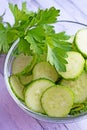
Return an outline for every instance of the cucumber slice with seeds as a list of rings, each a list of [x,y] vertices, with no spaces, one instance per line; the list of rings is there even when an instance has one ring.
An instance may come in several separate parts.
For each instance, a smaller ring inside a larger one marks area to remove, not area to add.
[[[60,84],[66,86],[67,86],[72,89],[73,93],[74,93],[75,97],[74,103],[80,103],[84,102],[87,98],[87,73],[85,72],[83,72],[77,79],[73,80],[65,80],[63,79]]]
[[[33,77],[33,75],[20,75],[19,77],[20,81],[23,85],[27,85],[28,84],[32,81]]]
[[[59,75],[58,74],[55,68],[54,69],[54,65],[53,67],[50,63],[46,62],[41,62],[37,64],[36,64],[33,70],[33,79],[44,78],[50,79],[51,80],[55,82],[56,81],[57,81]]]
[[[44,109],[43,111],[40,101],[41,96],[44,91],[49,87],[55,84],[51,81],[47,79],[39,79],[34,81],[28,85],[25,91],[25,102],[28,108],[29,108],[34,111],[41,113],[44,113]]]
[[[86,57],[87,57],[87,28],[83,29],[82,29],[78,31],[77,32],[75,38],[75,43],[78,50]]]
[[[66,65],[66,72],[59,72],[59,73],[63,78],[68,79],[73,79],[77,77],[81,74],[84,69],[85,61],[83,57],[80,53],[72,51],[71,51],[67,53],[68,57],[66,59],[68,63]]]
[[[16,74],[17,75],[29,73],[32,69],[36,61],[36,58],[32,56],[29,56],[22,54],[18,55],[14,60],[12,66],[12,74]]]
[[[58,85],[56,87],[56,85],[51,87],[47,89],[45,89],[47,90],[43,92],[41,99],[42,106],[47,115],[51,117],[63,117],[67,115],[69,115],[67,114],[71,111],[70,110],[72,107],[74,99],[74,96],[71,90],[66,87]]]
[[[14,93],[20,100],[24,101],[24,97],[23,93],[24,87],[20,82],[18,77],[14,75],[13,75],[9,77],[9,81],[12,89]]]

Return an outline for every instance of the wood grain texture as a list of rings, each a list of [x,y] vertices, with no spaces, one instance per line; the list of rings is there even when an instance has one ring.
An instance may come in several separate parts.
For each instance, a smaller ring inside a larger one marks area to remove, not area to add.
[[[49,123],[37,120],[28,115],[22,110],[21,110],[13,100],[7,91],[4,79],[3,70],[4,72],[4,67],[5,55],[0,55],[0,130],[87,130],[87,119],[82,120],[82,121],[70,123],[65,124]],[[27,0],[27,5],[29,10],[36,11],[38,8],[39,7],[44,9],[53,6],[61,10],[61,14],[59,18],[61,21],[61,19],[70,20],[81,22],[87,24],[87,1],[85,0],[64,0]],[[0,0],[0,16],[6,9],[6,14],[4,18],[4,20],[10,22],[12,25],[14,20],[11,13],[9,10],[8,6],[8,2],[15,3],[19,5],[19,7],[20,7],[23,0]]]

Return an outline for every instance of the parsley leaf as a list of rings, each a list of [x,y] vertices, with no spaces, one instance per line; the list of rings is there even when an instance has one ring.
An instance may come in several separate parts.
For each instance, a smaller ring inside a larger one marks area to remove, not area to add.
[[[6,22],[5,27],[1,22],[0,24],[0,51],[3,52],[7,53],[10,47],[10,45],[8,39],[8,34],[10,29],[10,25],[7,23]]]
[[[5,15],[5,11],[0,17],[0,23],[3,23],[3,16]]]
[[[66,33],[62,32],[61,33],[55,34],[51,34],[51,35],[46,37],[46,42],[48,46],[47,60],[53,65],[54,65],[57,71],[66,71],[66,66],[64,65],[68,63],[67,62],[65,58],[67,57],[67,51],[70,51],[72,49],[71,44],[63,40],[66,40],[70,37],[64,34]]]
[[[38,21],[37,20],[37,24],[49,24],[57,22],[57,17],[59,16],[60,10],[58,10],[53,7],[52,7],[49,9],[43,10],[39,9],[37,15],[37,17],[36,17]]]
[[[20,53],[24,53],[25,55],[29,55],[31,53],[30,50],[30,45],[25,39],[21,37],[18,43],[18,52]]]
[[[9,23],[4,23],[3,20],[3,16],[4,15],[0,16],[0,51],[7,53],[9,49],[16,39],[17,40],[19,37],[18,48],[19,49],[17,49],[19,53],[23,53],[26,55],[34,55],[38,57],[37,61],[38,60],[39,61],[44,59],[48,61],[53,65],[54,65],[57,71],[66,71],[66,66],[65,66],[67,63],[66,59],[67,55],[67,51],[70,51],[71,49],[71,43],[70,45],[67,41],[69,38],[70,37],[66,35],[65,32],[56,33],[54,29],[54,25],[53,24],[57,22],[58,17],[60,14],[60,10],[57,9],[53,7],[44,10],[40,9],[39,8],[37,12],[32,12],[27,9],[26,5],[25,1],[23,4],[22,2],[22,7],[20,10],[17,5],[9,4],[9,7],[14,17],[14,25],[12,26],[11,27]]]
[[[7,52],[9,48],[9,46],[7,42],[7,32],[3,27],[3,30],[0,30],[0,51],[2,51]]]
[[[23,21],[28,20],[28,16],[25,12],[23,8],[20,10],[17,5],[12,5],[14,4],[9,3],[9,7],[12,12],[14,16],[15,21],[15,25],[19,23],[20,25],[21,21]]]
[[[65,63],[66,64],[67,64],[67,60],[66,62],[65,57],[67,56],[63,49],[60,49],[56,47],[52,49],[50,49],[50,54],[48,49],[48,61],[53,65],[54,65],[57,71],[66,71]]]
[[[38,54],[42,54],[45,50],[45,48],[46,44],[44,42],[45,38],[44,34],[45,36],[44,31],[45,30],[41,27],[38,27],[33,29],[32,29],[28,31],[28,33],[25,38],[30,44],[30,49],[34,52],[32,53]]]

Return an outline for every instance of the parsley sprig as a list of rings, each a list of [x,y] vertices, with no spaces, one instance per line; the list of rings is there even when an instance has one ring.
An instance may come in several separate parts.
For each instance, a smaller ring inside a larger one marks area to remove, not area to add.
[[[55,9],[57,8],[52,7],[48,9],[43,10],[39,8],[37,12],[32,12],[28,10],[27,10],[25,1],[23,4],[22,2],[22,7],[20,10],[17,5],[9,4],[9,7],[14,17],[14,19],[15,21],[13,26],[10,25],[10,23],[3,22],[3,16],[4,15],[0,16],[0,52],[2,52],[7,53],[11,46],[12,46],[13,42],[19,38],[20,38],[18,45],[18,51],[27,55],[37,55],[38,59],[42,57],[42,55],[46,55],[46,60],[50,62],[53,66],[54,65],[57,71],[66,71],[66,66],[65,66],[67,63],[66,59],[67,55],[67,51],[70,51],[71,49],[71,44],[70,44],[66,41],[70,38],[69,37],[65,32],[56,33],[54,28],[53,24],[57,22],[57,19],[60,14],[60,10]]]

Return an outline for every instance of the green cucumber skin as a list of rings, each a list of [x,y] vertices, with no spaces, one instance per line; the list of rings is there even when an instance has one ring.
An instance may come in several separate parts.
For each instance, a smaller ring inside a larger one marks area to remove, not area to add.
[[[19,76],[21,73],[21,75],[30,74],[32,73],[32,70],[35,64],[36,64],[36,60],[37,58],[35,56],[31,62],[31,64],[24,69],[20,74],[19,72]]]
[[[24,94],[24,100],[27,107],[31,110],[38,113],[45,114],[45,113],[44,109],[43,112],[41,112],[33,110],[33,108],[32,107],[27,105],[27,103],[25,99],[26,97],[26,93],[27,89],[28,89],[32,88],[32,84],[36,81],[42,80],[46,80],[50,82],[54,85],[54,82],[48,79],[44,78],[40,78],[38,79],[32,80],[25,88],[24,92],[25,96]]]
[[[82,54],[84,58],[87,58],[87,54],[86,54],[81,51],[76,43],[76,36],[75,39],[75,47],[78,52]]]
[[[22,85],[23,84],[25,86],[26,86],[30,83],[31,83],[33,79],[33,75],[20,75],[18,77]],[[29,77],[28,80],[29,81],[25,81],[21,79],[21,78],[20,76],[26,76],[24,77],[22,77],[22,78],[27,78],[27,76]],[[30,79],[29,80],[29,78],[30,78]]]
[[[75,39],[74,40],[75,46],[79,53],[80,52],[83,56],[85,58],[87,58],[87,54],[83,53],[79,48],[77,44],[77,35],[79,31],[80,33],[80,31],[84,29],[81,29],[78,31],[77,32],[75,36]],[[83,28],[86,29],[87,29],[87,28]]]
[[[87,72],[83,71],[83,73],[76,79],[75,80],[66,80],[66,79],[63,79],[61,80],[60,85],[67,85],[67,86],[72,89],[73,93],[75,93],[75,100],[74,103],[78,104],[77,103],[83,103],[87,99],[87,95],[86,95],[87,88],[85,87],[84,82],[85,84],[87,83],[87,80],[85,78],[87,74]],[[76,93],[77,91],[76,90],[78,90],[78,87],[80,91],[78,94]],[[82,85],[81,85],[82,84]],[[82,86],[82,87],[81,86]],[[85,91],[84,91],[85,90]],[[83,96],[84,95],[84,96]]]
[[[8,80],[11,88],[14,94],[20,101],[24,102],[24,98],[19,97],[14,90],[10,82],[10,78],[9,76]]]
[[[62,87],[70,93],[72,97],[72,102],[73,100],[72,105],[70,109],[69,107],[68,114],[65,114],[61,117],[66,117],[69,113],[71,111],[74,101],[74,94],[71,89],[66,86],[60,85],[55,85],[53,86],[52,86],[46,89],[42,94],[41,98],[40,99],[41,105],[46,115],[50,117],[56,117],[54,116],[50,116],[46,110],[44,109],[42,101],[43,96],[45,92],[48,92],[46,91],[54,87]]]
[[[85,61],[85,70],[87,73],[87,58]]]
[[[21,72],[14,74],[17,76],[23,75],[27,75],[28,73],[28,75],[31,74],[32,74],[32,70],[35,65],[37,60],[37,56],[34,56],[33,59],[30,64],[25,67]]]
[[[39,62],[38,64],[37,63],[32,72],[33,73],[33,79],[38,79],[38,78],[46,78],[53,81],[53,82],[56,82],[58,80],[59,76],[58,72],[56,70],[54,66],[52,66],[50,63],[45,61],[44,62]],[[41,70],[40,69],[41,69]],[[40,71],[39,71],[40,70]],[[45,73],[44,73],[45,72]]]
[[[74,79],[70,78],[65,79],[67,78],[63,78],[63,79],[68,80],[74,80],[78,79],[78,77],[84,72],[83,68],[78,75],[74,78],[72,78]],[[83,67],[84,67],[84,66],[83,65]]]
[[[69,80],[74,80],[78,79],[78,77],[84,72],[83,68],[78,75],[74,78],[67,78],[67,79],[64,77],[61,78],[59,82],[60,83],[62,79]],[[84,64],[83,67],[84,69]],[[60,76],[61,76],[61,75],[60,74]]]
[[[81,70],[76,76],[72,78],[73,77],[66,78],[65,76],[61,75],[60,71],[59,73],[61,77],[62,76],[63,79],[70,80],[75,80],[76,79],[83,73],[85,65],[85,60],[83,56],[81,54],[81,53],[74,51],[70,51],[73,52],[79,53],[83,58],[83,64],[81,69],[79,70]]]

